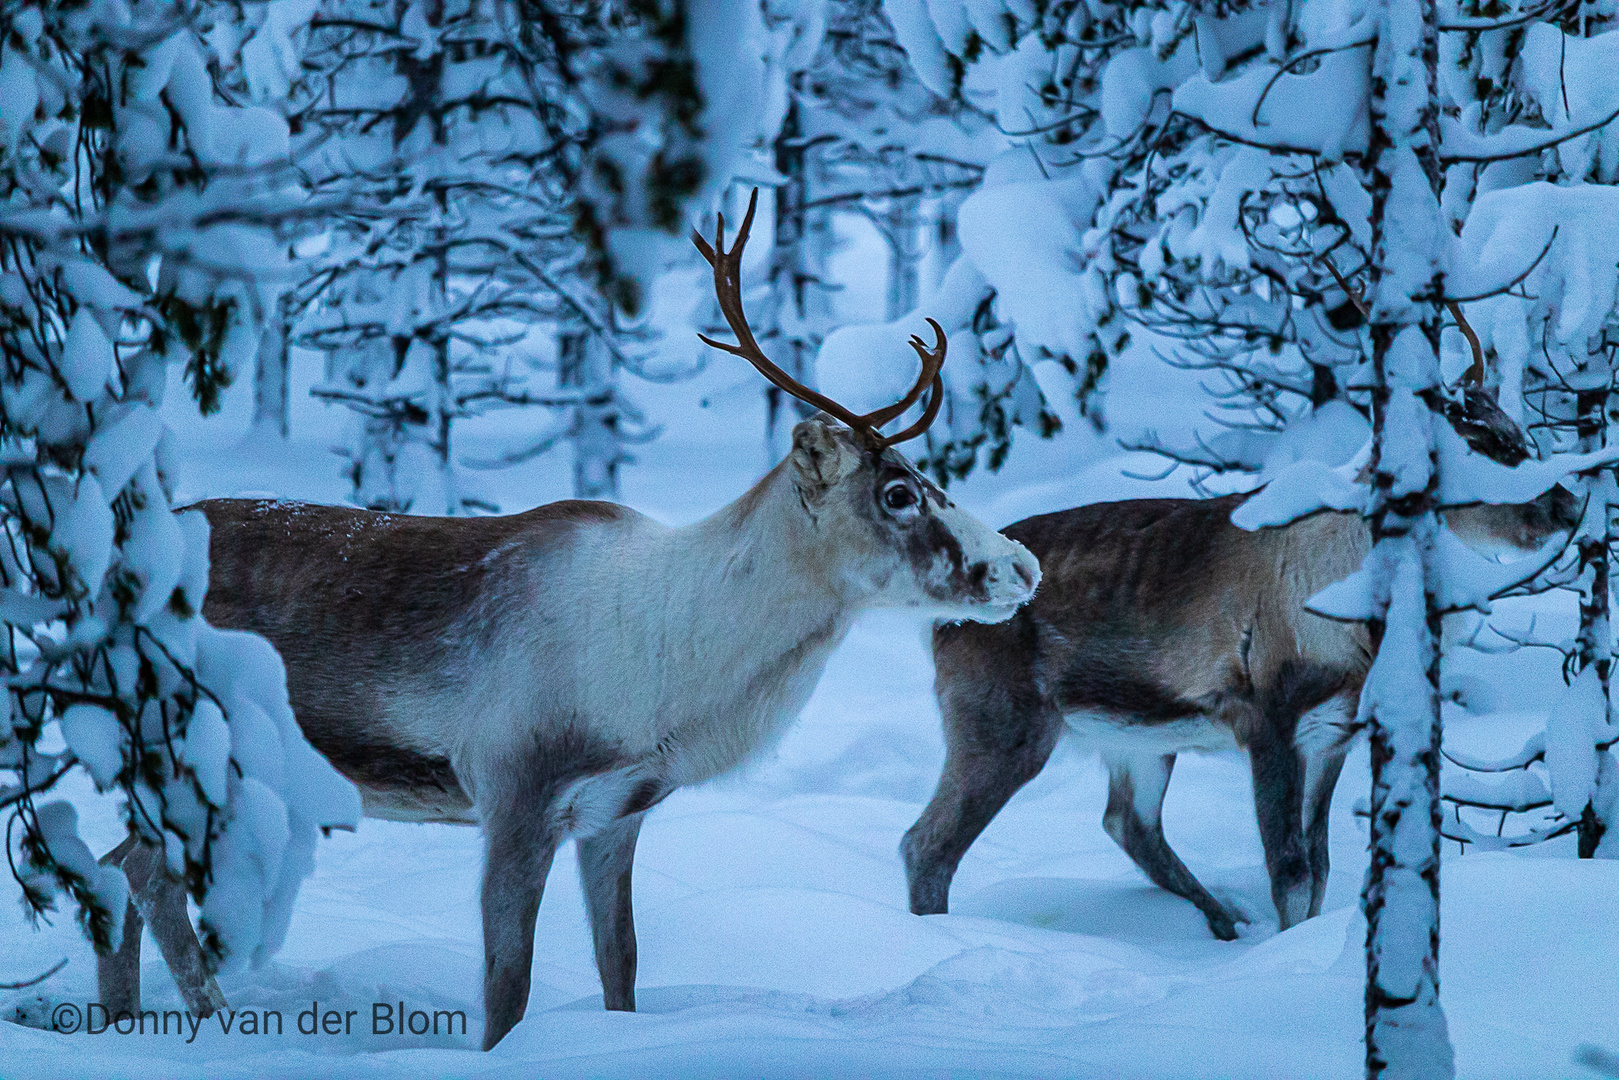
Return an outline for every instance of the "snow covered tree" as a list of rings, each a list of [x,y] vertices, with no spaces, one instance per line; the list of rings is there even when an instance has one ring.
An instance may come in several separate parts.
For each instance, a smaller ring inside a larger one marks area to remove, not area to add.
[[[1619,189],[1589,184],[1563,185],[1533,182],[1481,195],[1461,237],[1462,254],[1525,267],[1515,290],[1478,303],[1479,338],[1504,386],[1527,386],[1521,405],[1530,406],[1547,439],[1599,463],[1610,460],[1614,439],[1616,273],[1597,238],[1619,226]],[[1545,727],[1514,756],[1489,760],[1447,751],[1458,772],[1446,784],[1446,796],[1458,809],[1446,836],[1480,848],[1517,847],[1577,831],[1579,855],[1612,857],[1619,849],[1606,839],[1618,808],[1609,689],[1614,647],[1610,618],[1615,493],[1612,468],[1586,472],[1577,486],[1585,512],[1572,540],[1575,558],[1566,575],[1579,597],[1579,626],[1568,641],[1525,641],[1512,631],[1491,626],[1488,634],[1511,648],[1523,644],[1550,645],[1562,651],[1568,686]],[[1496,834],[1481,833],[1462,817],[1462,808],[1500,813]],[[1543,812],[1528,830],[1502,835],[1507,813]]]
[[[1367,920],[1366,1050],[1368,1076],[1443,1077],[1454,1075],[1454,1062],[1438,986],[1441,720],[1439,702],[1439,641],[1443,608],[1438,551],[1440,473],[1435,419],[1423,396],[1441,385],[1438,351],[1445,277],[1439,122],[1437,3],[1387,0],[1373,13],[1369,106],[1369,145],[1364,165],[1371,197],[1370,318],[1373,377],[1372,495],[1368,509],[1374,546],[1367,562],[1371,641],[1378,654],[1362,691],[1360,711],[1372,741],[1371,858],[1361,904]]]
[[[835,392],[874,402],[915,375],[915,357],[890,342],[904,342],[925,315],[939,319],[953,341],[943,422],[932,427],[920,463],[946,481],[973,469],[983,449],[990,464],[997,467],[1009,448],[1012,423],[1032,424],[1049,436],[1060,426],[992,308],[993,289],[965,263],[950,276],[959,254],[957,215],[963,195],[980,183],[986,163],[1008,147],[1007,139],[945,81],[930,80],[901,46],[898,22],[909,10],[862,0],[828,1],[820,45],[788,53],[791,105],[777,158],[785,183],[778,197],[778,238],[777,279],[795,282],[793,315],[786,332],[796,360],[816,353],[816,377]],[[827,335],[823,258],[815,242],[826,237],[825,214],[860,212],[875,226],[888,251],[885,305],[888,327],[850,327]],[[936,269],[924,292],[922,262],[926,256]]]
[[[1182,237],[1204,236],[1203,288],[1189,275],[1152,288],[1193,317],[1213,317],[1212,332],[1247,342],[1276,308],[1269,287],[1245,304],[1252,264],[1272,271],[1276,292],[1291,293],[1320,259],[1317,229],[1285,245],[1246,240],[1243,203],[1316,177],[1321,196],[1310,217],[1343,223],[1346,238],[1364,238],[1365,296],[1333,262],[1327,268],[1358,312],[1359,350],[1369,363],[1372,436],[1365,471],[1369,493],[1316,460],[1283,470],[1242,510],[1242,525],[1276,524],[1322,506],[1360,510],[1369,518],[1373,547],[1362,569],[1310,602],[1321,613],[1368,622],[1376,658],[1361,694],[1359,717],[1369,730],[1372,757],[1371,860],[1361,902],[1367,919],[1366,1060],[1367,1076],[1444,1077],[1455,1072],[1438,986],[1441,744],[1438,639],[1445,610],[1482,601],[1491,592],[1456,571],[1462,548],[1438,522],[1439,507],[1483,496],[1453,476],[1459,439],[1436,414],[1445,401],[1438,360],[1449,248],[1440,202],[1443,178],[1437,63],[1437,6],[1393,1],[1315,24],[1315,72],[1289,76],[1290,59],[1255,64],[1249,72],[1215,81],[1205,72],[1176,87],[1173,104],[1240,147],[1223,161],[1217,184],[1180,221]],[[1354,158],[1332,188],[1319,177],[1320,157]],[[1283,323],[1271,323],[1275,351],[1300,345]],[[1265,214],[1284,229],[1296,228],[1306,214]],[[1324,108],[1316,91],[1330,84],[1340,108]],[[1219,266],[1236,273],[1222,282]]]
[[[254,374],[254,401],[253,422],[255,430],[267,431],[284,440],[290,433],[290,332],[291,310],[286,297],[282,297],[273,312],[268,313],[255,357]]]
[[[309,172],[312,199],[334,205],[327,247],[308,281],[298,338],[332,355],[328,380],[315,393],[355,409],[359,431],[349,452],[355,502],[378,509],[454,514],[487,507],[486,501],[462,490],[451,443],[455,421],[522,393],[524,370],[488,360],[491,352],[521,344],[522,329],[556,317],[550,289],[525,263],[542,270],[568,241],[568,217],[542,164],[555,147],[543,114],[555,104],[532,93],[529,64],[515,44],[519,18],[511,5],[333,1],[316,18],[305,62],[321,75],[306,81],[313,98],[300,115],[307,139],[320,145]]]
[[[322,148],[311,191],[334,206],[330,246],[309,283],[299,339],[337,358],[319,396],[351,406],[362,417],[348,467],[361,505],[442,513],[494,508],[461,488],[451,434],[456,420],[493,407],[541,405],[566,412],[527,447],[483,464],[522,459],[565,439],[573,445],[581,495],[614,497],[623,448],[650,434],[617,386],[623,352],[614,332],[618,313],[635,316],[651,279],[679,252],[689,207],[724,186],[745,126],[728,118],[758,87],[758,59],[727,63],[725,35],[759,22],[757,11],[738,3],[680,7],[503,0],[495,3],[332,0],[314,21],[312,102],[302,116]],[[561,358],[554,391],[534,388],[534,335],[554,327]]]
[[[288,132],[275,109],[223,103],[219,87],[233,79],[267,97],[284,78],[299,5],[276,1],[205,12],[189,5],[144,3],[59,6],[8,3],[0,8],[0,415],[0,602],[10,719],[0,730],[0,807],[9,813],[7,857],[33,913],[48,911],[65,893],[99,952],[120,945],[128,886],[120,870],[99,864],[77,832],[74,805],[47,798],[65,776],[82,768],[101,792],[118,793],[132,839],[151,848],[201,905],[204,944],[231,962],[262,961],[283,939],[297,886],[312,868],[316,829],[356,824],[358,796],[303,739],[287,703],[284,671],[269,643],[251,635],[212,630],[200,616],[207,588],[208,525],[199,513],[171,513],[173,475],[160,412],[171,365],[182,365],[197,404],[208,413],[257,342],[251,314],[274,304],[264,276],[283,269],[277,229],[291,213]]]
[[[1223,25],[1212,16],[1194,18],[1194,5],[1181,3],[923,4],[899,0],[886,5],[901,41],[923,81],[941,93],[954,93],[989,115],[1009,143],[959,210],[962,257],[984,280],[983,313],[974,308],[986,357],[1022,365],[1048,357],[1071,375],[1081,413],[1102,424],[1100,392],[1109,363],[1131,340],[1118,298],[1096,254],[1110,233],[1095,217],[1110,193],[1143,177],[1143,166],[1161,152],[1171,120],[1165,93],[1198,67],[1194,25]],[[1011,426],[998,422],[987,397],[984,422],[996,454],[1003,456],[1011,437]],[[1027,425],[1037,422],[1029,407],[1009,407],[1018,396],[1004,393],[1005,412]],[[1224,68],[1212,39],[1202,54],[1211,67]],[[1251,12],[1238,20],[1246,29],[1254,22]]]
[[[1619,106],[1610,75],[1619,51],[1612,5],[1585,5],[1493,30],[1458,32],[1448,50],[1451,95],[1467,104],[1468,160],[1452,168],[1480,192],[1463,229],[1461,265],[1492,265],[1514,288],[1469,306],[1504,407],[1528,414],[1557,448],[1595,454],[1613,445],[1616,276],[1603,239],[1619,226],[1619,134],[1614,125]],[[1619,806],[1619,781],[1612,750],[1615,739],[1608,692],[1614,645],[1609,617],[1615,495],[1612,469],[1587,474],[1579,485],[1586,513],[1574,540],[1581,623],[1573,640],[1547,643],[1563,649],[1569,686],[1546,728],[1515,755],[1490,762],[1453,754],[1452,763],[1465,767],[1446,788],[1456,805],[1499,812],[1498,833],[1508,812],[1548,811],[1529,831],[1503,837],[1478,833],[1457,815],[1448,832],[1479,847],[1520,846],[1576,830],[1580,855],[1619,855],[1619,844],[1604,842]]]
[[[1043,230],[1071,221],[1078,235],[1065,289],[1075,308],[1125,316],[1176,343],[1182,362],[1228,374],[1235,431],[1207,446],[1163,448],[1202,469],[1259,472],[1273,498],[1326,480],[1321,465],[1346,464],[1371,418],[1370,501],[1333,481],[1318,500],[1368,513],[1378,545],[1365,571],[1331,599],[1336,615],[1368,619],[1384,644],[1361,705],[1374,737],[1373,861],[1365,898],[1369,921],[1368,1070],[1375,1075],[1443,1075],[1451,1067],[1437,991],[1439,786],[1438,629],[1443,612],[1488,606],[1490,597],[1525,586],[1523,568],[1491,568],[1464,551],[1434,517],[1444,505],[1529,499],[1569,472],[1603,465],[1609,370],[1602,335],[1615,303],[1599,243],[1606,195],[1581,183],[1612,180],[1607,127],[1619,113],[1611,82],[1606,7],[1508,9],[1321,2],[1208,8],[1176,3],[1113,9],[1115,31],[1090,54],[1066,26],[1054,49],[1019,44],[1058,77],[1007,79],[994,92],[1016,100],[1020,86],[1060,89],[1073,71],[1098,95],[1044,122],[1072,143],[1074,160],[1007,192],[1000,242],[1027,202],[1044,199]],[[1603,678],[1612,649],[1606,623],[1606,474],[1581,481],[1593,495],[1579,539],[1585,598],[1568,702],[1527,756],[1546,756],[1564,828],[1580,827],[1591,850],[1610,806],[1611,730]],[[1520,421],[1531,351],[1545,353],[1544,373],[1569,399],[1575,453],[1497,473],[1463,452],[1435,410],[1453,414],[1472,390],[1444,391],[1440,360],[1455,357]],[[930,4],[931,30],[907,40],[914,61],[935,41],[963,94],[997,51],[988,9],[975,5],[951,34]],[[990,266],[989,245],[974,243],[968,211],[1000,189],[994,169],[962,213],[967,257]],[[1020,237],[1006,280],[1031,281],[1041,242]],[[1100,6],[1063,11],[1090,26]],[[1041,316],[1013,318],[1020,339]],[[1460,345],[1482,322],[1477,350]]]

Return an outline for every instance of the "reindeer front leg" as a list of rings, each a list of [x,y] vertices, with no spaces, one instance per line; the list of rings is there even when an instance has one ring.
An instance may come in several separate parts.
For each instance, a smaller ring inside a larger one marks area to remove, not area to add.
[[[546,879],[558,845],[546,820],[545,807],[512,806],[507,811],[491,813],[486,819],[486,859],[481,900],[485,961],[484,995],[485,1011],[484,1051],[493,1047],[523,1018],[530,990],[535,925]]]
[[[1053,704],[1039,692],[1029,656],[1005,648],[1002,627],[967,624],[935,632],[936,689],[946,741],[946,760],[935,793],[919,819],[904,835],[900,848],[906,871],[911,911],[918,915],[947,913],[950,883],[966,851],[1015,793],[1039,773],[1051,757],[1061,730],[1061,719]],[[988,662],[979,659],[978,650],[996,649]]]
[[[632,866],[639,832],[645,817],[644,812],[627,816],[594,836],[578,840],[577,849],[580,872],[592,933],[596,961],[603,987],[604,1003],[607,1010],[634,1011],[637,950],[632,907]]]

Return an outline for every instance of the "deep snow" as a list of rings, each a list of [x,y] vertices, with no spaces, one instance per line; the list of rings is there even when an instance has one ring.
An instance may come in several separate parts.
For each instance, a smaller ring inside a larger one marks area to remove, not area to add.
[[[1351,757],[1333,804],[1333,868],[1326,914],[1280,935],[1275,930],[1244,757],[1183,755],[1164,809],[1170,842],[1204,882],[1253,917],[1241,941],[1215,942],[1193,906],[1152,887],[1100,829],[1106,786],[1101,766],[1067,745],[991,825],[961,864],[948,916],[910,916],[896,847],[936,781],[943,750],[921,626],[904,616],[877,613],[862,619],[834,659],[802,719],[776,751],[735,777],[675,794],[649,815],[634,876],[640,959],[637,1014],[603,1013],[576,872],[569,854],[559,854],[541,909],[529,1015],[491,1054],[480,1054],[479,838],[473,829],[370,821],[321,843],[283,949],[267,967],[221,984],[235,1011],[280,1011],[285,1035],[223,1034],[211,1019],[189,1044],[184,1036],[66,1035],[0,1022],[0,1077],[794,1076],[1351,1077],[1360,1075],[1364,923],[1356,911],[1366,832],[1351,810],[1369,787],[1364,746]],[[1581,1042],[1619,1048],[1619,864],[1576,860],[1566,839],[1522,854],[1446,855],[1441,986],[1462,1078],[1581,1076],[1571,1057]],[[758,383],[740,363],[721,358],[697,382],[643,394],[668,432],[625,473],[625,501],[672,524],[692,520],[740,494],[765,465]],[[238,387],[221,417],[202,423],[171,407],[186,453],[182,484],[188,497],[264,493],[338,501],[345,490],[327,446],[338,439],[337,416],[301,405],[291,446],[244,439],[247,400]],[[976,476],[953,494],[995,524],[1081,502],[1187,490],[1180,477],[1153,484],[1126,474],[1157,471],[1153,458],[1121,454],[1070,414],[1068,431],[1054,443],[1021,442],[1000,476]],[[1534,649],[1503,658],[1459,657],[1473,713],[1451,709],[1450,738],[1483,751],[1504,751],[1540,722],[1557,679],[1553,661]],[[0,1016],[41,1026],[52,1008],[94,998],[94,956],[70,917],[35,933],[12,902],[0,903],[0,982],[35,975],[66,955],[68,967],[38,987],[0,994]],[[1110,413],[1118,434],[1160,424],[1194,401],[1192,377],[1141,359],[1117,374]],[[561,457],[474,479],[510,512],[566,495],[567,461]],[[406,1002],[408,1010],[465,1010],[466,1036],[369,1035],[373,1003]],[[84,836],[99,853],[120,837],[113,807],[75,787]],[[355,1011],[352,1035],[297,1035],[297,1014],[318,1000],[320,1010]],[[144,986],[148,1008],[177,1007],[178,998],[148,938]],[[480,425],[463,450],[523,419],[509,413]],[[1538,600],[1544,618],[1568,617],[1556,600]]]

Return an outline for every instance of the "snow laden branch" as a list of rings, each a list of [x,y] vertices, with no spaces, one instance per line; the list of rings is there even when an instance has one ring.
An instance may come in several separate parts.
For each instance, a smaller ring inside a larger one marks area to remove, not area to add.
[[[964,475],[981,462],[995,468],[1004,459],[1017,427],[1051,435],[1056,429],[1057,413],[1039,394],[1032,367],[1046,361],[1070,379],[1082,414],[1101,427],[1100,389],[1109,365],[1129,343],[1125,323],[1104,270],[1094,265],[1094,241],[1087,235],[1098,207],[1114,182],[1150,155],[1161,117],[1154,112],[1154,98],[1194,59],[1189,5],[1158,13],[1127,3],[1028,5],[886,0],[881,8],[918,81],[956,110],[951,137],[956,161],[983,165],[976,189],[960,200],[953,240],[972,275],[952,273],[935,288],[942,294],[976,281],[977,295],[950,295],[946,313],[924,293],[909,303],[890,304],[889,324],[911,311],[947,320],[953,343],[975,336],[977,348],[953,359],[948,423],[929,438],[928,464],[941,478]],[[934,189],[959,179],[940,173]],[[987,131],[973,122],[985,115],[994,126]],[[829,352],[825,362],[837,369],[843,360]]]
[[[1619,851],[1609,837],[1619,802],[1609,688],[1613,649],[1609,612],[1615,488],[1613,469],[1595,467],[1613,460],[1612,399],[1615,384],[1613,319],[1619,303],[1619,270],[1614,267],[1609,239],[1619,224],[1619,192],[1609,186],[1532,182],[1480,196],[1459,240],[1459,262],[1481,277],[1492,267],[1519,260],[1539,244],[1547,254],[1523,278],[1521,288],[1473,305],[1484,342],[1501,373],[1503,388],[1541,387],[1536,421],[1550,433],[1591,463],[1573,486],[1585,510],[1570,545],[1578,558],[1571,579],[1580,602],[1580,630],[1572,640],[1554,644],[1563,654],[1567,686],[1526,764],[1542,762],[1551,793],[1535,810],[1549,808],[1550,819],[1513,842],[1524,843],[1577,830],[1580,855],[1611,855]],[[1502,828],[1507,813],[1520,811],[1509,791],[1493,803],[1475,790],[1469,803],[1500,811]],[[1572,83],[1573,107],[1578,108],[1584,83]]]
[[[120,869],[100,864],[78,834],[76,808],[49,793],[73,769],[87,773],[98,791],[117,796],[132,840],[155,849],[163,872],[178,878],[201,907],[203,935],[212,957],[236,964],[263,961],[283,939],[297,887],[312,868],[316,830],[356,824],[358,796],[304,740],[291,714],[281,662],[262,638],[211,629],[201,616],[208,583],[208,525],[198,513],[174,514],[167,438],[160,413],[171,365],[182,365],[199,407],[211,412],[253,340],[253,317],[275,301],[264,282],[283,270],[278,229],[300,211],[288,188],[288,129],[275,110],[255,104],[222,104],[221,86],[236,78],[260,91],[286,76],[295,5],[252,3],[211,14],[219,34],[199,35],[193,6],[21,8],[0,53],[0,191],[9,214],[0,256],[0,610],[10,720],[0,730],[0,807],[8,812],[7,857],[32,913],[48,912],[65,897],[99,951],[116,949],[122,936],[129,887]]]

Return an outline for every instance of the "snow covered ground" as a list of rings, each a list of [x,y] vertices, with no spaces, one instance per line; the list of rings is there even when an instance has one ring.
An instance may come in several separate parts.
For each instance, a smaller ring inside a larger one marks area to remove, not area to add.
[[[1333,873],[1325,915],[1277,935],[1243,757],[1183,756],[1164,808],[1169,840],[1204,882],[1253,916],[1240,941],[1216,942],[1192,905],[1152,887],[1101,830],[1105,772],[1069,746],[994,821],[960,866],[949,916],[910,916],[896,845],[932,791],[943,754],[921,626],[898,615],[865,617],[836,655],[801,721],[777,751],[739,775],[673,795],[651,814],[640,843],[634,883],[640,954],[638,1014],[602,1012],[576,870],[566,851],[556,860],[540,916],[528,1017],[490,1054],[480,1054],[479,838],[473,829],[370,821],[320,844],[316,871],[300,893],[285,947],[268,967],[222,984],[236,1017],[228,1035],[214,1019],[180,1035],[59,1034],[44,1029],[53,1010],[94,999],[95,958],[70,917],[34,932],[11,901],[0,903],[0,982],[30,976],[67,957],[67,968],[38,987],[1,994],[0,1037],[0,1077],[590,1077],[1003,1076],[1145,1078],[1360,1076],[1364,924],[1356,910],[1366,832],[1351,810],[1369,786],[1364,746],[1352,757],[1333,803]],[[1619,864],[1576,860],[1566,840],[1523,854],[1446,855],[1442,987],[1461,1078],[1584,1076],[1571,1057],[1581,1042],[1619,1048]],[[668,522],[691,521],[740,494],[765,465],[757,379],[723,357],[697,382],[643,395],[669,431],[625,475],[625,501]],[[316,406],[300,406],[292,445],[244,442],[246,397],[238,388],[220,419],[183,423],[188,496],[264,493],[337,501],[345,490],[329,447],[337,420]],[[1184,482],[1130,479],[1154,464],[1086,433],[1076,419],[1056,443],[1021,442],[1004,471],[959,486],[959,501],[996,523],[1078,502],[1184,490]],[[1535,651],[1467,665],[1476,715],[1455,711],[1450,737],[1510,743],[1539,722],[1557,672]],[[1193,394],[1189,376],[1141,361],[1119,375],[1110,412],[1117,432],[1137,432],[1175,413]],[[559,457],[479,479],[508,512],[567,495],[567,462]],[[372,1034],[374,1008],[412,1012],[465,1012],[466,1034]],[[100,851],[121,835],[111,804],[76,788],[86,838]],[[181,1007],[149,939],[144,979],[147,1008]],[[300,1012],[349,1014],[349,1034],[299,1034]],[[245,1019],[280,1012],[283,1034],[244,1033]]]

